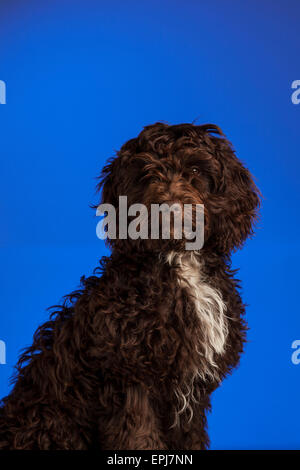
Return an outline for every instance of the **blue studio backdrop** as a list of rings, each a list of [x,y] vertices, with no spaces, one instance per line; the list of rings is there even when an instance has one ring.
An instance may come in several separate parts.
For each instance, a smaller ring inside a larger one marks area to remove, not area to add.
[[[299,145],[300,100],[296,90],[300,83],[299,35],[300,1],[284,0],[138,1],[106,1],[78,0],[21,1],[13,0],[0,3],[0,211],[1,215],[0,246],[0,398],[10,391],[9,380],[21,349],[31,343],[34,330],[48,318],[47,307],[58,303],[62,296],[77,288],[82,274],[89,275],[107,249],[96,236],[97,217],[89,205],[98,201],[95,192],[96,178],[105,162],[124,141],[137,135],[144,125],[163,120],[173,124],[192,121],[217,123],[233,143],[239,157],[248,166],[264,196],[260,223],[255,237],[247,242],[243,250],[233,256],[233,266],[240,268],[238,276],[242,281],[244,301],[248,304],[247,317],[250,329],[245,353],[238,368],[213,395],[213,408],[208,420],[212,449],[300,449],[299,421],[300,354],[296,350],[300,338],[299,293],[299,182],[300,168]]]

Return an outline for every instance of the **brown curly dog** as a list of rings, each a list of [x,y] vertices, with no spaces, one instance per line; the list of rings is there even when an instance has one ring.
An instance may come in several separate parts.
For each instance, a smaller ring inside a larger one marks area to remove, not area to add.
[[[107,239],[113,254],[102,259],[93,277],[82,278],[81,289],[67,296],[62,306],[56,307],[48,322],[37,328],[32,346],[25,350],[18,363],[13,391],[2,401],[0,412],[0,449],[100,449],[107,450],[164,449],[177,450],[205,449],[210,445],[206,429],[206,413],[210,408],[210,394],[238,363],[245,339],[244,307],[238,291],[239,285],[230,266],[230,256],[253,232],[260,200],[260,196],[249,172],[236,157],[231,145],[217,126],[209,124],[202,125],[158,123],[145,127],[138,137],[127,141],[103,169],[99,185],[102,195],[101,201],[118,208],[119,196],[127,196],[128,204],[141,203],[147,206],[164,202],[203,204],[205,211],[205,242],[200,251],[185,250],[185,239],[147,239],[115,238]]]

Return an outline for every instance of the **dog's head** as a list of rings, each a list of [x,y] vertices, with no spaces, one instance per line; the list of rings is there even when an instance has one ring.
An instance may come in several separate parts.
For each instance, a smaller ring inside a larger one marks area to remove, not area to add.
[[[257,218],[257,210],[259,206],[259,193],[248,170],[236,156],[230,143],[218,127],[210,124],[200,125],[187,124],[171,125],[159,122],[145,127],[138,137],[127,141],[103,169],[98,187],[102,192],[102,204],[112,204],[118,211],[119,203],[119,196],[127,196],[128,206],[135,204],[143,204],[148,208],[153,204],[204,204],[205,213],[205,247],[212,249],[219,254],[228,255],[231,251],[240,247],[253,230],[253,226]],[[158,247],[159,240],[148,241],[148,246]],[[177,246],[182,248],[182,244],[176,240]],[[114,245],[115,241],[110,239],[110,245]]]

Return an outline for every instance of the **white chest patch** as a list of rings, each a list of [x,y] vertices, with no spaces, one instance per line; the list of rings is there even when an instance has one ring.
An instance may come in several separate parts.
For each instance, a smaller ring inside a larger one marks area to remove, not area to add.
[[[201,328],[203,337],[201,343],[195,344],[195,348],[199,355],[199,368],[194,373],[189,382],[182,387],[178,387],[174,392],[178,400],[179,408],[175,412],[175,419],[172,427],[178,425],[179,421],[179,417],[182,413],[187,412],[192,420],[193,412],[192,402],[197,401],[194,396],[194,383],[197,376],[204,381],[211,380],[219,380],[218,367],[215,361],[215,354],[224,354],[226,341],[228,333],[228,324],[226,314],[226,306],[219,291],[208,284],[203,274],[201,260],[198,254],[192,252],[181,254],[174,252],[170,252],[167,257],[168,264],[176,268],[178,276],[178,282],[181,287],[187,290],[189,296],[194,303],[195,310],[201,324]]]
[[[173,252],[167,256],[167,261],[171,266],[175,266],[177,269],[179,285],[187,290],[188,294],[194,303],[195,309],[200,321],[204,339],[202,346],[207,364],[206,370],[201,371],[199,370],[197,375],[206,376],[212,376],[216,378],[217,374],[217,366],[214,359],[215,354],[223,354],[225,349],[226,340],[228,333],[228,325],[226,315],[226,306],[219,291],[208,284],[202,272],[201,260],[198,255],[192,252],[181,254]],[[198,348],[197,343],[194,348]]]

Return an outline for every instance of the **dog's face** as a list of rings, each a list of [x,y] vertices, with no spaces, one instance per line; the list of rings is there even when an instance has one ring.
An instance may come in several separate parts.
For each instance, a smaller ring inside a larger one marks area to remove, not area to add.
[[[256,219],[259,202],[259,194],[249,172],[236,157],[229,142],[225,138],[219,128],[213,125],[198,126],[190,124],[170,126],[160,122],[150,126],[145,127],[138,137],[125,143],[117,154],[102,171],[99,187],[102,191],[102,203],[109,203],[118,208],[119,196],[128,196],[128,206],[136,203],[145,205],[150,211],[151,204],[177,204],[184,209],[184,204],[192,204],[191,219],[195,228],[195,208],[197,204],[203,204],[205,217],[205,246],[214,250],[219,254],[228,254],[234,249],[239,247],[252,232],[253,223]],[[174,226],[171,230],[171,240],[147,240],[147,247],[155,249],[172,244],[180,250],[184,248],[184,240],[174,240]]]

